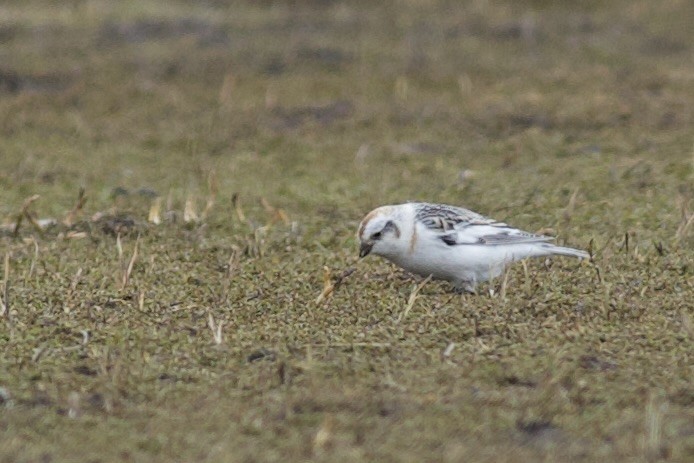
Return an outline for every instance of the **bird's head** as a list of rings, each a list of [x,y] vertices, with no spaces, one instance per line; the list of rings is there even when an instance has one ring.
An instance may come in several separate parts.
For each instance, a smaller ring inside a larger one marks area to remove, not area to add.
[[[385,257],[389,257],[399,252],[402,245],[401,240],[401,235],[402,225],[401,220],[394,206],[382,206],[372,211],[366,215],[360,224],[358,231],[358,236],[360,243],[360,251],[359,256],[364,257],[371,253]]]

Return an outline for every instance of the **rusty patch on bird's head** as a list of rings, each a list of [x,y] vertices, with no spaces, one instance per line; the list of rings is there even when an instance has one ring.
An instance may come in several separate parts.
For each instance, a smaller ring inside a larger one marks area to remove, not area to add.
[[[358,238],[361,240],[366,227],[371,220],[375,217],[385,214],[390,210],[390,206],[383,206],[373,210],[366,215],[361,222],[358,231]]]

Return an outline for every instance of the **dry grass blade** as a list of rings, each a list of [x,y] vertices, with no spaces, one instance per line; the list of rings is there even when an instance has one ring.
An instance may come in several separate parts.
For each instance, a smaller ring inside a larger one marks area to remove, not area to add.
[[[313,439],[313,449],[314,453],[321,454],[329,447],[333,437],[334,420],[332,414],[327,414],[324,418]]]
[[[264,197],[261,197],[261,203],[263,207],[270,217],[270,223],[273,224],[277,222],[281,222],[285,225],[288,225],[290,223],[288,215],[281,209],[273,207]]]
[[[65,298],[65,303],[62,310],[66,313],[69,313],[71,310],[71,305],[73,298],[73,296],[81,279],[83,270],[80,266],[73,278]]]
[[[34,202],[40,198],[40,195],[33,195],[23,201],[22,207],[19,213],[18,213],[13,232],[13,236],[17,236],[21,227],[22,222],[24,218],[30,221],[40,233],[42,231],[41,227],[38,225],[30,212],[29,208]]]
[[[316,303],[319,304],[329,298],[331,294],[333,294],[335,290],[339,288],[345,279],[354,273],[356,269],[352,267],[345,269],[341,274],[336,277],[334,281],[332,280],[331,275],[330,269],[326,266],[324,269],[324,285],[323,290],[316,300]]]
[[[290,221],[289,217],[286,212],[282,209],[277,209],[277,216],[284,224],[285,225],[289,225]]]
[[[82,412],[81,405],[81,399],[79,393],[73,390],[68,396],[67,402],[68,410],[67,414],[68,418],[75,419],[81,416]]]
[[[77,271],[70,286],[70,290],[74,292],[76,290],[77,286],[78,285],[82,274],[83,270],[80,266]]]
[[[68,232],[64,234],[64,238],[69,239],[83,239],[87,237],[89,235],[85,232],[75,231],[68,231]]]
[[[683,212],[683,216],[681,221],[676,232],[676,241],[679,242],[683,240],[688,234],[690,229],[694,223],[694,214],[687,216],[687,212]]]
[[[65,303],[63,306],[63,312],[70,313],[71,309],[71,305],[73,300],[73,295],[75,294],[75,290],[77,290],[77,286],[82,278],[82,267],[80,267],[72,278],[72,282],[70,282],[70,286],[67,291],[65,295]]]
[[[223,327],[224,323],[223,321],[218,324],[216,324],[215,320],[211,312],[208,315],[208,326],[212,332],[214,343],[217,345],[221,345],[223,341]]]
[[[195,205],[194,201],[190,195],[186,200],[184,210],[183,219],[185,223],[196,222],[200,220],[195,209]]]
[[[125,289],[130,279],[135,263],[138,257],[139,239],[139,235],[135,243],[133,253],[126,268],[124,270],[121,281],[121,290]]]
[[[689,204],[692,202],[685,194],[681,194],[677,196],[676,203],[680,211],[680,222],[675,233],[675,243],[679,243],[686,238],[692,225],[694,222],[694,213],[690,212]],[[693,165],[694,163],[694,156],[693,158]]]
[[[77,200],[72,210],[70,210],[64,219],[63,224],[68,227],[71,226],[75,223],[76,219],[87,201],[87,198],[85,194],[85,189],[82,187],[80,187]]]
[[[446,358],[450,357],[456,345],[454,342],[449,342],[447,346],[442,353],[442,357],[445,358]]]
[[[24,279],[25,283],[30,280],[33,275],[39,256],[39,251],[40,251],[38,243],[35,239],[32,238],[31,241],[34,247],[34,251],[30,267]]]
[[[240,252],[239,248],[235,246],[232,246],[232,250],[229,257],[226,265],[225,276],[225,280],[223,289],[221,297],[221,303],[225,303],[229,300],[229,295],[232,285],[232,278],[235,274],[239,267],[240,260],[239,256]]]
[[[211,171],[208,176],[208,187],[209,193],[204,210],[202,211],[201,216],[203,220],[207,218],[216,201],[217,196],[218,192],[218,183],[215,171]]]
[[[227,264],[225,275],[226,279],[231,279],[235,272],[238,268],[240,260],[239,256],[240,252],[237,246],[233,246]]]
[[[335,286],[332,281],[330,269],[326,266],[324,266],[323,271],[323,290],[315,300],[316,304],[319,304],[326,300],[331,295],[335,288]]]
[[[237,216],[240,222],[246,222],[246,218],[241,205],[240,195],[238,193],[234,193],[232,196],[232,204],[235,210]]]
[[[47,224],[54,223],[52,219],[43,219],[37,220],[34,215],[27,211],[26,217],[27,219],[34,229],[36,231],[41,235],[43,234],[43,230],[44,226],[41,224],[43,223]]]
[[[527,259],[522,259],[521,262],[524,274],[524,278],[526,293],[531,295],[532,291],[532,283],[530,275],[529,268],[527,264]]]
[[[420,283],[414,287],[408,299],[407,305],[405,309],[401,314],[397,321],[399,323],[406,318],[409,313],[413,307],[419,293],[426,283],[430,281],[433,275],[429,275]]]
[[[597,281],[600,285],[601,283],[602,285],[603,281],[602,275],[600,269],[597,264],[593,264],[593,266],[592,266],[595,272]]]
[[[594,238],[591,238],[589,242],[588,248],[587,251],[589,255],[589,261],[592,262],[594,261],[595,251],[595,242]]]
[[[508,268],[507,267],[504,271],[499,293],[499,297],[503,300],[507,299],[506,298],[506,295],[508,284],[509,277],[510,273]]]
[[[624,240],[622,246],[620,246],[620,250],[623,249],[624,249],[625,253],[628,254],[630,249],[629,244],[629,232],[625,232],[624,235]]]
[[[579,192],[579,188],[576,188],[571,196],[567,205],[564,211],[563,215],[565,222],[569,222],[573,214],[575,208],[577,197]]]
[[[167,195],[166,204],[166,212],[168,213],[173,210],[174,198],[173,192],[170,188]]]
[[[149,210],[148,217],[148,221],[158,226],[161,222],[161,212],[162,198],[158,195],[153,201]]]
[[[277,220],[276,221],[277,215],[277,209],[271,206],[267,199],[263,198],[260,198],[260,202],[265,210],[270,217],[270,222],[269,220],[268,225],[270,225],[274,224]]]
[[[262,197],[260,199],[261,204],[265,210],[270,216],[274,216],[276,209],[268,202],[266,198]]]
[[[122,262],[123,257],[123,253],[122,242],[120,233],[118,233],[116,237],[116,245],[118,258],[119,262]]]

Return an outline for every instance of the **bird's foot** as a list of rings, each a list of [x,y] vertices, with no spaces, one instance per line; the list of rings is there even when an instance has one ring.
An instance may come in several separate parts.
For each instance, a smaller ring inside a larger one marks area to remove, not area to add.
[[[460,281],[455,283],[454,288],[454,292],[458,294],[470,294],[477,295],[476,286],[474,282],[465,280],[466,281]]]

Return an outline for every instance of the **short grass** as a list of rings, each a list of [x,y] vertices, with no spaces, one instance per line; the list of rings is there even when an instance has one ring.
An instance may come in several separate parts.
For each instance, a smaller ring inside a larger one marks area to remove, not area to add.
[[[0,4],[0,296],[0,462],[123,461],[515,461],[691,461],[694,456],[694,388],[692,384],[694,137],[694,3],[682,0],[593,2],[545,1],[221,1],[190,2],[77,0],[62,2],[27,0]],[[561,243],[593,250],[594,265],[563,259],[514,265],[503,280],[484,286],[479,296],[457,296],[440,282],[427,283],[408,307],[418,281],[377,258],[356,259],[355,229],[362,215],[377,205],[414,199],[460,204],[528,230],[553,232]],[[40,229],[31,219],[56,219],[58,224]]]

